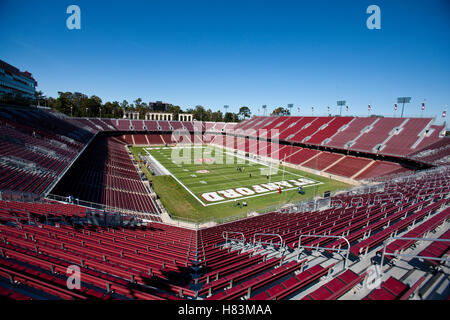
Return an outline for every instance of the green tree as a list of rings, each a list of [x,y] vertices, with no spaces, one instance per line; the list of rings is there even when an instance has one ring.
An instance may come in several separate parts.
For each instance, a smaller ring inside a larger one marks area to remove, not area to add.
[[[224,116],[224,122],[233,122],[234,120],[233,113],[229,112],[226,112]]]
[[[286,108],[281,107],[275,108],[271,114],[271,115],[286,116],[290,115],[290,110]]]
[[[242,119],[245,120],[246,118],[250,118],[251,117],[251,113],[250,109],[246,106],[242,106],[239,110],[238,116]]]
[[[211,121],[216,122],[223,122],[224,120],[222,112],[219,110],[215,112],[212,112],[211,117]]]

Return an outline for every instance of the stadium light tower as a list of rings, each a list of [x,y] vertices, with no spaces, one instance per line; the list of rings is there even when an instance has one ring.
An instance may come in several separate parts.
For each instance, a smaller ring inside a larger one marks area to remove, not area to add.
[[[346,103],[346,101],[344,100],[340,101],[337,101],[337,106],[341,107],[340,108],[340,117],[342,114],[342,105],[343,107]]]
[[[397,99],[397,103],[402,104],[401,118],[403,118],[404,108],[405,103],[410,103],[411,99],[411,97],[398,97]]]
[[[226,112],[227,114],[227,110],[229,107],[229,105],[224,105],[225,112],[224,113],[224,117]]]
[[[266,116],[266,113],[267,105],[263,105],[262,107],[264,116]]]

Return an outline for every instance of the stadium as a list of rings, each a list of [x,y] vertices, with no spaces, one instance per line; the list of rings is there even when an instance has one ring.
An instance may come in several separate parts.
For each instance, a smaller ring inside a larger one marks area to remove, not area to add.
[[[415,297],[447,299],[448,295],[447,267],[449,203],[449,139],[443,136],[444,126],[434,124],[431,118],[326,117],[254,117],[240,123],[226,123],[84,118],[72,118],[44,108],[8,106],[0,110],[2,135],[1,182],[1,295],[21,299],[273,299],[406,299]],[[81,274],[80,289],[67,290],[67,267],[77,265]],[[365,283],[374,265],[382,270],[381,287],[371,290]]]
[[[161,300],[184,301],[229,300],[241,302],[279,300],[447,300],[450,296],[449,262],[450,234],[450,139],[447,135],[446,112],[438,116],[423,116],[425,102],[421,102],[422,116],[371,114],[370,103],[367,116],[351,113],[345,101],[338,101],[340,112],[316,115],[301,111],[296,116],[288,112],[268,115],[259,113],[228,121],[206,121],[187,111],[174,113],[171,105],[160,101],[149,103],[148,108],[112,108],[106,103],[91,108],[93,98],[59,92],[59,99],[36,98],[36,81],[31,75],[0,59],[0,298],[12,300]],[[399,97],[394,111],[412,98]],[[367,106],[354,106],[365,112]]]

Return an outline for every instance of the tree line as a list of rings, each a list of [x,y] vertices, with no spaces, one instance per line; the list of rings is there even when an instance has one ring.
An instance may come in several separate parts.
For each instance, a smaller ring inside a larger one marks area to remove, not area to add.
[[[44,97],[41,91],[36,92],[36,101],[39,105],[48,107],[71,117],[90,117],[113,118],[123,118],[126,111],[139,112],[139,119],[145,119],[146,112],[158,112],[151,109],[150,103],[144,102],[140,97],[130,103],[126,99],[121,102],[115,101],[109,101],[103,102],[101,98],[95,95],[90,96],[77,92],[58,92],[58,98],[48,97]],[[167,112],[173,114],[176,121],[178,118],[178,114],[188,113],[193,115],[194,119],[200,121],[227,122],[238,122],[247,119],[251,117],[251,112],[249,108],[245,106],[241,107],[238,113],[217,111],[213,111],[209,108],[199,105],[183,110],[180,106],[169,104]]]

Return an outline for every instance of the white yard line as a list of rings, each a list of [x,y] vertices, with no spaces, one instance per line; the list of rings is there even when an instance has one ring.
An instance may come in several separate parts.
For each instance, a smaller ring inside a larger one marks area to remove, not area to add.
[[[153,158],[157,164],[165,168],[168,173],[187,191],[199,202],[205,207],[215,205],[231,202],[238,200],[242,200],[280,192],[277,190],[249,196],[245,196],[228,200],[220,201],[212,203],[206,204],[199,198],[187,187],[169,170],[162,165],[157,159],[153,157]],[[304,176],[291,172],[281,169],[277,169],[279,170],[299,177],[304,178],[311,180],[318,182],[317,183],[305,186],[302,188],[307,188],[323,184],[323,182],[317,181],[311,178],[308,178]],[[237,158],[239,157],[246,160],[256,163],[263,166],[270,167],[266,163],[262,162],[252,159],[246,158],[236,154],[225,151],[225,153],[233,156]],[[298,186],[286,189],[282,189],[282,191],[288,191],[298,189]],[[185,148],[187,147],[161,147],[160,149]],[[150,154],[146,149],[152,150],[156,148],[143,148],[149,156]],[[193,148],[201,148],[199,147],[190,147]]]
[[[166,168],[166,171],[181,185],[198,201],[204,206],[206,206],[195,194],[180,181],[173,173]],[[156,158],[155,160],[157,163],[159,165],[165,168]]]

